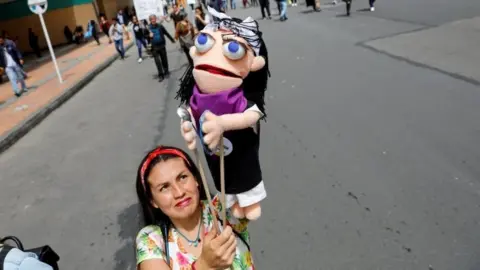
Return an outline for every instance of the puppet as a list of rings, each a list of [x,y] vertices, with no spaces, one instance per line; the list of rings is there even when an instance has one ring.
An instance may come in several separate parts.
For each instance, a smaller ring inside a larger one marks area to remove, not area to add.
[[[182,123],[181,131],[189,149],[195,149],[197,134],[201,139],[206,157],[216,188],[220,191],[220,163],[218,147],[223,135],[225,163],[225,181],[226,207],[232,209],[232,214],[238,218],[258,219],[262,213],[260,203],[266,196],[259,159],[260,119],[265,118],[264,97],[269,76],[268,63],[268,53],[257,22],[250,17],[244,20],[232,18],[209,7],[209,11],[213,18],[213,22],[206,26],[195,38],[195,45],[189,50],[194,64],[189,67],[182,78],[180,88],[177,95],[182,104],[187,104],[194,121]]]

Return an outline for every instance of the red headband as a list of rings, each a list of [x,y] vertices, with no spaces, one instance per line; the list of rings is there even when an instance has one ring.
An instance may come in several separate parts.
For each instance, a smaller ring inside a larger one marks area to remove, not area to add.
[[[159,156],[164,154],[168,154],[176,156],[182,158],[189,166],[190,164],[188,160],[184,154],[180,151],[176,149],[168,148],[164,148],[161,146],[154,150],[148,155],[141,168],[141,179],[144,190],[146,189],[145,182],[145,172],[152,160]]]

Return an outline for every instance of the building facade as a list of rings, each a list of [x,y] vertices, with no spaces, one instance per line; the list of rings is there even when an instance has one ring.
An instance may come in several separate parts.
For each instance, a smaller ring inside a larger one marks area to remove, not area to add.
[[[67,41],[64,35],[64,27],[68,26],[72,32],[76,26],[82,26],[85,30],[89,20],[94,20],[98,22],[98,14],[105,14],[108,18],[112,18],[116,14],[118,10],[126,6],[133,7],[133,0],[48,0],[48,7],[47,11],[44,15],[44,17],[53,46],[66,43]],[[44,35],[38,16],[34,14],[30,11],[26,0],[0,0],[0,31],[6,31],[12,39],[18,39],[19,48],[24,52],[31,52],[28,40],[28,29],[31,27],[39,38],[39,44],[41,48],[47,47]]]

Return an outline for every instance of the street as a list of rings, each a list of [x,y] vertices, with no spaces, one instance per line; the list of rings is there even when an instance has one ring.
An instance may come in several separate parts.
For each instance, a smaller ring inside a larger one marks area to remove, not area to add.
[[[459,66],[459,73],[391,57],[371,41],[480,15],[480,1],[409,1],[379,0],[373,13],[356,11],[368,7],[368,1],[353,1],[351,18],[343,17],[344,5],[326,9],[319,13],[305,12],[304,3],[288,9],[288,21],[259,21],[269,50],[271,77],[266,97],[267,121],[262,123],[261,160],[268,197],[263,203],[263,217],[249,226],[256,269],[368,270],[373,269],[480,269],[480,223],[480,88],[474,79],[468,79]],[[137,167],[146,152],[158,144],[186,147],[181,137],[175,95],[187,61],[185,55],[170,43],[167,50],[172,77],[160,83],[156,80],[153,58],[138,64],[136,48],[129,50],[127,60],[115,62],[77,94],[8,150],[0,155],[0,233],[19,236],[27,247],[49,244],[60,254],[60,269],[135,269],[134,238],[139,229],[140,215],[134,186]],[[249,15],[260,19],[259,8],[239,9],[229,14],[243,18]],[[277,14],[275,2],[271,2],[272,13]]]

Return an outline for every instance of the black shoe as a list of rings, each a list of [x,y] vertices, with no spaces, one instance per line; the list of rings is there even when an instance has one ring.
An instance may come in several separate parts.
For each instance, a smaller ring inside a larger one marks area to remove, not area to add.
[[[15,95],[17,98],[21,96],[21,93],[15,93]]]
[[[268,16],[267,19],[270,20],[273,18],[270,16]]]
[[[162,77],[161,75],[158,80],[160,82],[162,82],[164,79],[163,75]]]
[[[168,78],[170,77],[170,72],[168,71],[165,73],[165,77]]]

